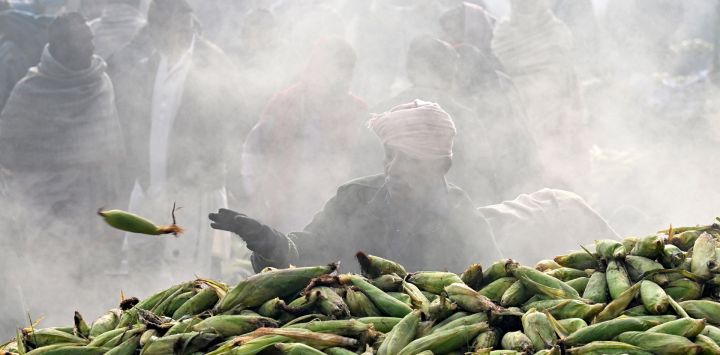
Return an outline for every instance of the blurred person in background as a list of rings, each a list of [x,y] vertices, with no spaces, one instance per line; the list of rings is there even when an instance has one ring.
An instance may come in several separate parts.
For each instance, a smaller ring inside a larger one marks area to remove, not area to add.
[[[449,270],[458,273],[471,262],[488,262],[499,258],[493,235],[485,219],[476,213],[473,202],[462,189],[446,182],[445,176],[453,163],[453,141],[456,131],[452,118],[438,104],[414,100],[373,118],[369,124],[383,144],[385,152],[384,174],[362,177],[343,184],[303,231],[286,235],[248,216],[226,209],[210,214],[213,228],[230,231],[239,235],[253,252],[252,262],[256,273],[266,266],[285,267],[291,264],[301,266],[340,260],[345,272],[353,271],[357,264],[354,260],[354,253],[360,250],[400,262],[409,270]],[[277,172],[294,179],[294,169],[287,165]],[[317,178],[322,180],[326,171],[317,171]],[[345,141],[338,141],[335,148],[347,145]],[[281,193],[288,194],[288,190],[282,185]]]
[[[512,11],[509,17],[498,24],[495,33],[492,44],[493,53],[500,61],[507,74],[512,78],[521,94],[527,109],[530,130],[533,134],[538,145],[540,157],[547,168],[551,186],[573,187],[574,190],[585,181],[583,177],[589,169],[589,146],[586,140],[588,123],[574,67],[573,37],[568,27],[553,15],[548,1],[511,0]]]
[[[441,29],[441,39],[451,44],[456,47],[463,44],[473,46],[477,48],[485,55],[491,54],[491,44],[493,36],[493,30],[495,23],[495,18],[482,7],[478,5],[467,2],[461,2],[461,4],[451,9],[444,12],[440,17],[439,21]]]
[[[131,285],[141,292],[146,292],[148,284],[156,280],[168,283],[198,276],[217,276],[230,256],[231,246],[228,234],[210,232],[205,218],[200,218],[199,211],[227,206],[227,196],[225,186],[226,164],[239,164],[240,151],[228,156],[228,139],[242,139],[244,133],[236,127],[244,122],[239,92],[241,87],[235,79],[233,65],[222,51],[200,34],[191,7],[183,0],[154,0],[149,9],[146,26],[131,43],[111,57],[111,75],[116,87],[117,106],[123,123],[123,131],[132,161],[129,165],[131,193],[129,209],[162,223],[168,222],[173,201],[183,208],[177,211],[178,221],[187,229],[182,237],[169,239],[127,237],[127,259],[133,277],[148,277]]]
[[[484,125],[470,109],[459,104],[452,93],[453,83],[457,73],[459,56],[455,49],[447,43],[430,36],[419,36],[411,42],[407,55],[406,70],[411,86],[393,97],[384,101],[370,111],[381,112],[387,107],[392,107],[418,98],[438,103],[453,117],[459,132],[454,145],[454,168],[448,177],[449,181],[463,187],[473,200],[479,205],[487,204],[501,201],[497,185],[493,149],[490,145]]]
[[[96,49],[96,54],[107,60],[118,50],[126,46],[137,34],[145,25],[145,19],[138,9],[139,0],[104,0],[106,4],[103,9],[101,17],[95,19],[90,22],[90,26],[94,34],[94,41]]]
[[[101,220],[90,218],[100,206],[119,203],[123,200],[120,189],[125,158],[119,122],[114,105],[113,85],[105,72],[106,65],[102,58],[93,55],[92,33],[83,16],[77,13],[59,15],[49,26],[49,42],[43,52],[40,60],[14,88],[0,117],[0,164],[6,171],[9,202],[3,205],[4,210],[17,212],[13,217],[19,233],[12,235],[25,243],[23,264],[30,264],[43,272],[26,272],[22,279],[28,308],[38,312],[56,315],[60,312],[55,298],[78,298],[77,288],[104,290],[105,273],[115,268],[121,237],[107,232]],[[52,265],[59,259],[70,259],[74,261],[59,267]],[[11,292],[23,292],[11,288]],[[68,281],[59,285],[60,280]]]
[[[48,16],[39,16],[26,12],[13,9],[0,12],[0,113],[15,84],[24,77],[30,67],[34,66],[39,62],[44,48],[47,43],[48,27],[53,18]]]
[[[364,126],[368,114],[365,102],[350,92],[349,88],[353,75],[356,58],[353,48],[344,40],[331,36],[317,42],[299,82],[276,94],[267,105],[258,122],[247,137],[243,153],[243,176],[250,199],[255,206],[255,213],[265,220],[281,228],[295,228],[311,217],[311,212],[321,207],[323,201],[333,195],[333,187],[359,174],[374,170],[375,166],[369,166],[366,147],[371,138]]]
[[[544,186],[543,179],[543,170],[537,152],[537,146],[528,126],[528,120],[520,95],[511,79],[502,72],[500,64],[491,53],[485,54],[474,46],[463,44],[456,48],[459,55],[459,63],[452,92],[453,96],[458,102],[472,110],[476,118],[486,130],[483,135],[493,148],[494,170],[499,200],[513,199],[521,193],[538,189]]]

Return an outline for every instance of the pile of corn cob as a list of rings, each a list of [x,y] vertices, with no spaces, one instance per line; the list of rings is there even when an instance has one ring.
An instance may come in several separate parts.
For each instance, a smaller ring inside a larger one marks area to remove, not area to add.
[[[647,237],[595,241],[595,246],[540,262],[534,267],[522,266],[510,259],[497,261],[485,269],[475,263],[460,275],[447,272],[423,271],[410,273],[393,261],[359,252],[357,256],[363,275],[337,273],[337,265],[264,270],[232,287],[216,281],[201,279],[173,286],[141,301],[130,297],[89,325],[76,311],[73,327],[19,329],[16,338],[0,347],[6,354],[258,354],[379,354],[383,355],[444,354],[720,354],[720,266],[720,225],[672,229]]]

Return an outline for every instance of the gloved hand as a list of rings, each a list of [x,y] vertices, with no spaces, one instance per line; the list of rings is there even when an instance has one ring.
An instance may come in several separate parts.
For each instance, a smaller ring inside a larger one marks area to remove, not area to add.
[[[284,244],[287,249],[286,238],[280,233],[252,218],[244,214],[227,209],[222,208],[216,213],[210,213],[208,217],[212,221],[211,227],[215,229],[228,231],[237,234],[247,243],[247,248],[264,256],[270,256],[275,254],[277,248]]]

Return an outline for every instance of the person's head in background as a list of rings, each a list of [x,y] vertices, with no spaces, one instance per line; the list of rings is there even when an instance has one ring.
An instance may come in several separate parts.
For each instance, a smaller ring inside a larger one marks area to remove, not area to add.
[[[329,97],[348,94],[352,80],[357,57],[355,51],[347,41],[337,37],[328,37],[320,40],[314,46],[305,70],[302,74],[302,80],[313,97]]]
[[[278,23],[273,13],[269,10],[260,8],[251,10],[244,16],[240,26],[240,30],[241,44],[247,52],[261,51],[272,48],[277,44],[277,39]]]
[[[457,69],[458,55],[454,48],[450,44],[430,36],[418,36],[410,44],[406,61],[406,70],[408,78],[412,85],[416,87],[430,88],[440,90],[449,90],[452,86],[453,81]]]
[[[91,67],[94,49],[92,32],[86,21],[85,17],[76,12],[60,14],[50,25],[48,29],[48,49],[53,58],[63,66],[74,71],[79,71]]]
[[[148,11],[147,22],[147,28],[148,34],[155,47],[163,54],[170,57],[175,57],[180,55],[190,47],[196,30],[196,23],[192,9],[186,0],[153,0]]]

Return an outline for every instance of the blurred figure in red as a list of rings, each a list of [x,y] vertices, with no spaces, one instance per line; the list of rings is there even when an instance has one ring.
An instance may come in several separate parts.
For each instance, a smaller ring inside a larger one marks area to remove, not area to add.
[[[250,198],[258,204],[256,214],[279,228],[297,228],[312,216],[313,211],[321,207],[323,201],[332,196],[335,186],[367,170],[364,158],[367,153],[362,147],[369,132],[364,126],[367,116],[367,108],[364,101],[349,92],[356,59],[355,50],[345,41],[338,38],[326,38],[317,43],[299,82],[280,92],[268,103],[260,120],[250,133],[245,144],[243,156],[243,176]]]

